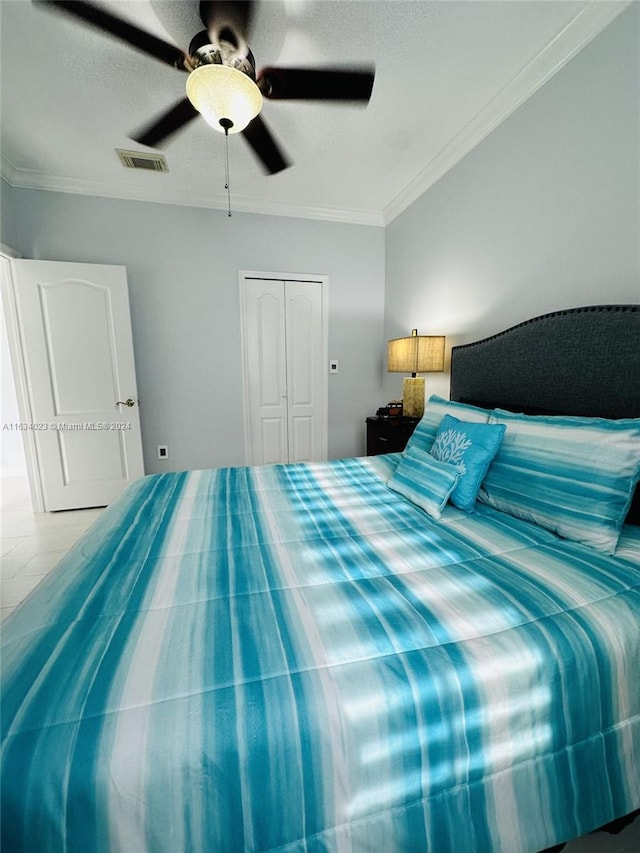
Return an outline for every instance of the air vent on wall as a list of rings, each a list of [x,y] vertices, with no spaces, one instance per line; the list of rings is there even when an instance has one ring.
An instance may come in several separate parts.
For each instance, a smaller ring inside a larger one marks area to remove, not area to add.
[[[139,169],[150,171],[165,172],[169,171],[166,159],[162,154],[154,154],[138,151],[132,151],[120,149],[116,149],[119,159],[126,168]]]

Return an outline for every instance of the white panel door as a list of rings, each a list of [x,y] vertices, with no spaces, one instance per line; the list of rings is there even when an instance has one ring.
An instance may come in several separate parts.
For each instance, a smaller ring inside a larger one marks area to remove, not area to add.
[[[142,448],[126,274],[125,267],[26,260],[14,260],[12,264],[21,340],[25,362],[38,464],[46,511],[108,505],[127,483],[143,474]]]
[[[287,385],[289,461],[294,462],[318,460],[322,458],[322,345],[322,286],[315,282],[297,281],[286,281],[284,285],[285,291],[285,309],[287,340]]]
[[[280,280],[243,274],[241,278],[241,292],[247,445],[248,464],[310,461],[326,458],[327,430],[327,392],[324,367],[326,360],[326,280]]]
[[[266,464],[286,461],[288,453],[287,420],[286,333],[283,281],[260,280],[252,283],[246,300],[245,326],[247,338],[246,356],[247,360],[246,378],[248,383],[248,396],[251,402],[249,413],[249,427],[252,438],[252,464]]]

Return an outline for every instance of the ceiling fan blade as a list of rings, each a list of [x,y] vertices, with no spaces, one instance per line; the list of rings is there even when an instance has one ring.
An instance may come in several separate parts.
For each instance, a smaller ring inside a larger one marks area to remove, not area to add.
[[[268,173],[275,174],[289,167],[291,163],[282,152],[262,118],[258,114],[241,133],[261,162]]]
[[[363,68],[346,68],[324,69],[266,67],[260,71],[257,82],[264,96],[269,99],[276,100],[296,99],[342,101],[369,101],[375,76],[373,67]]]
[[[59,10],[127,43],[131,46],[163,62],[181,70],[188,70],[189,58],[181,49],[98,7],[83,0],[33,0],[36,4],[45,7],[50,7],[54,10]]]
[[[194,108],[188,99],[184,98],[180,100],[161,116],[131,135],[130,138],[143,145],[155,147],[183,128],[186,124],[199,115],[198,111]]]
[[[200,15],[213,43],[218,43],[219,38],[228,42],[239,48],[246,44],[250,29],[255,4],[250,0],[200,0]]]

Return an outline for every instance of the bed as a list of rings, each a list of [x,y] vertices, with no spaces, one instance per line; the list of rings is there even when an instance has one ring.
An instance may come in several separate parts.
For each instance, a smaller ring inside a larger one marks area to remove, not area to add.
[[[451,401],[432,397],[405,453],[314,463],[148,475],[131,485],[2,626],[2,851],[156,852],[347,853],[536,853],[636,813],[640,806],[640,527],[631,502],[640,467],[640,309],[639,305],[587,307],[543,316],[479,343],[453,348]],[[556,499],[573,488],[572,466],[592,465],[575,506]],[[526,469],[530,447],[547,460]],[[567,376],[559,373],[565,357],[573,364]]]

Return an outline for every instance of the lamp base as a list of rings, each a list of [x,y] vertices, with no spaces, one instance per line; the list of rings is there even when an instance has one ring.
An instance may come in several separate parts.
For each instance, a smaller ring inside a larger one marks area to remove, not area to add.
[[[403,415],[409,417],[422,417],[424,412],[425,394],[425,379],[418,377],[405,377],[403,381]]]

